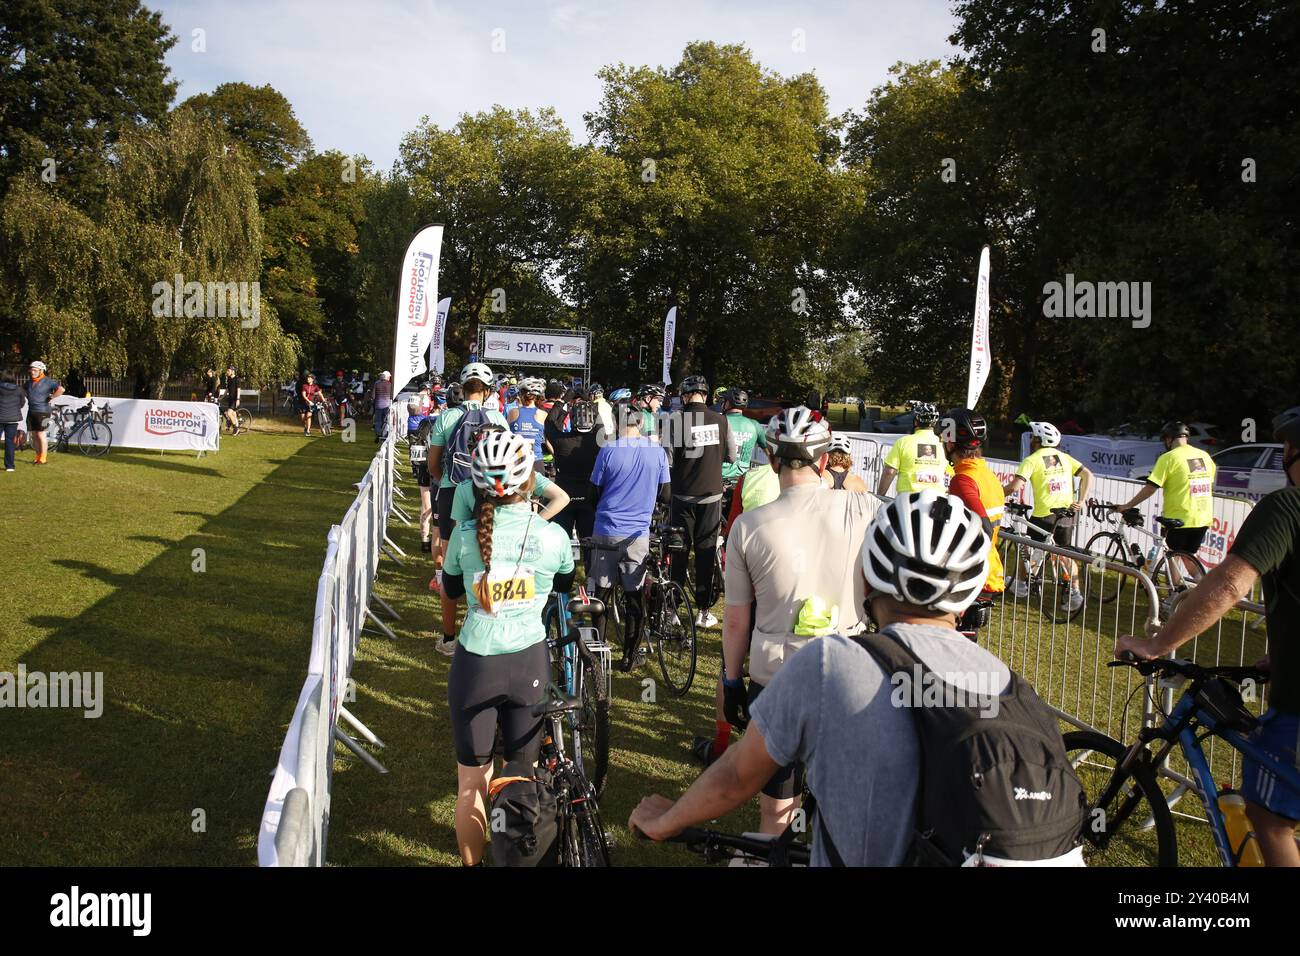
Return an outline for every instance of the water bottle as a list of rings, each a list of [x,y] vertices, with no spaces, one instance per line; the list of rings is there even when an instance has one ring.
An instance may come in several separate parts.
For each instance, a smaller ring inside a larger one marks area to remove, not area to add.
[[[1152,545],[1150,549],[1148,550],[1146,558],[1146,564],[1149,566],[1154,564],[1158,553],[1158,548],[1156,545]]]
[[[1220,790],[1218,798],[1219,808],[1223,816],[1230,849],[1239,867],[1264,867],[1263,858],[1245,810],[1245,801],[1239,793],[1230,789]]]

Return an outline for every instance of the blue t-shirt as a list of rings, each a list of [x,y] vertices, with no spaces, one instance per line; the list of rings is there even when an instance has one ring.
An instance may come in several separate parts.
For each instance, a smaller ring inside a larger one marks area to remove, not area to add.
[[[48,413],[50,409],[50,394],[61,386],[58,382],[47,376],[43,376],[35,381],[28,380],[25,385],[29,408],[29,413]]]
[[[536,461],[542,459],[544,454],[544,433],[543,422],[537,418],[537,409],[530,407],[521,407],[517,417],[510,425],[512,432],[525,438],[533,444],[533,456]]]
[[[650,519],[657,498],[659,485],[670,482],[670,477],[666,455],[662,446],[643,437],[631,438],[624,437],[601,448],[596,459],[590,482],[601,490],[593,532],[597,535],[615,537],[639,536],[648,534]]]

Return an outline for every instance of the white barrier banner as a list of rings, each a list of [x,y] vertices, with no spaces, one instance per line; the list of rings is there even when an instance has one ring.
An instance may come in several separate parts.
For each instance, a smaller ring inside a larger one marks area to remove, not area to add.
[[[219,446],[220,412],[217,405],[207,402],[189,402],[112,398],[93,398],[97,414],[108,425],[112,435],[112,447],[217,451]],[[86,405],[87,399],[64,395],[51,401],[53,412],[68,431],[74,427],[77,411]],[[47,435],[53,437],[56,432],[53,421]]]
[[[1214,517],[1197,555],[1207,568],[1220,564],[1230,549],[1241,526],[1253,506],[1251,502],[1240,498],[1214,495]],[[836,433],[849,438],[853,450],[854,466],[867,482],[869,490],[874,491],[884,457],[900,435],[879,433]],[[1145,482],[1095,474],[1087,496],[1105,504],[1125,504]],[[1093,521],[1084,510],[1077,518],[1074,539],[1076,548],[1084,550],[1089,540],[1100,531],[1116,531],[1116,523]],[[1154,520],[1160,513],[1160,494],[1140,504],[1145,528],[1157,534],[1160,526]],[[1005,486],[1013,478],[1020,463],[987,457],[987,463]],[[1127,531],[1129,540],[1138,545],[1145,556],[1154,543],[1154,539],[1134,531]],[[1023,502],[1032,503],[1032,490],[1027,482],[1018,495]]]
[[[585,366],[587,362],[587,336],[537,331],[521,331],[499,328],[485,329],[483,361],[490,365],[501,362],[526,364],[529,359],[545,361],[550,364]]]
[[[1096,475],[1105,475],[1127,479],[1134,468],[1150,468],[1165,450],[1162,442],[1130,439],[1118,439],[1097,435],[1063,435],[1059,447],[1077,460]],[[1030,433],[1026,430],[1021,437],[1021,457],[1029,455]]]

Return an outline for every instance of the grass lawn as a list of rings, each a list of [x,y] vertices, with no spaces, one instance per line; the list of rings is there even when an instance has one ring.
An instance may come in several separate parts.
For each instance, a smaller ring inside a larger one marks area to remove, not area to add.
[[[21,545],[0,553],[0,571],[12,608],[0,630],[0,671],[101,671],[104,676],[104,716],[88,721],[77,710],[0,711],[0,864],[252,864],[259,816],[283,735],[306,670],[315,589],[329,526],[343,515],[374,448],[363,428],[356,443],[304,437],[285,426],[223,441],[221,453],[197,459],[190,454],[119,450],[100,460],[58,454],[41,470],[23,453],[18,472],[5,475],[7,526],[21,530]],[[376,775],[340,749],[336,762],[329,850],[332,865],[457,864],[453,820],[455,772],[445,702],[449,660],[434,652],[437,599],[427,588],[432,562],[419,552],[417,531],[393,519],[389,533],[409,554],[404,567],[383,559],[377,592],[401,613],[396,642],[366,633],[354,672],[358,694],[350,709],[389,745],[378,754],[391,773]],[[696,679],[687,697],[648,699],[646,679],[658,679],[657,666],[614,678],[611,770],[602,809],[617,865],[688,865],[702,862],[683,849],[633,841],[624,822],[644,794],[679,795],[700,772],[687,751],[692,735],[712,730],[714,677],[719,667],[720,631],[703,632]],[[1132,677],[1105,668],[1113,635],[1141,620],[1143,609],[1125,600],[1069,624],[1055,625],[1035,607],[1001,608],[982,639],[1037,687],[1044,698],[1115,734]],[[1236,662],[1241,651],[1239,620],[1216,643],[1203,637],[1197,658]],[[1213,863],[1205,828],[1182,821],[1183,863]],[[756,803],[719,822],[732,831],[757,829]],[[1262,647],[1262,631],[1246,631],[1246,660]],[[1214,761],[1225,783],[1233,769],[1221,746]],[[194,571],[195,548],[204,549],[207,570]],[[409,479],[403,482],[414,512],[417,490]]]

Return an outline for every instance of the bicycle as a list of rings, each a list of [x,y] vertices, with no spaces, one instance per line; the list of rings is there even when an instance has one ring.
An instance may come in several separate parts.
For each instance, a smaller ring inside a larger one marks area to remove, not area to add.
[[[1071,620],[1082,612],[1085,603],[1071,604],[1071,578],[1063,564],[1067,559],[1048,551],[1035,559],[1032,548],[1003,538],[1001,557],[1005,571],[1006,588],[1001,600],[1015,600],[1012,587],[1021,580],[1027,588],[1027,595],[1020,599],[1027,600],[1038,594],[1040,610],[1049,615],[1055,623],[1063,623]],[[1032,506],[1015,502],[1006,502],[1005,512],[1011,519],[1011,527],[1003,526],[1006,530],[1023,537],[1030,537],[1028,517],[1032,510]],[[1063,528],[1067,519],[1072,520],[1075,512],[1069,508],[1053,508],[1050,513]],[[1047,581],[1044,576],[1043,567],[1049,559],[1053,569],[1053,596],[1047,600]]]
[[[1115,865],[1177,866],[1178,847],[1171,805],[1189,789],[1201,801],[1222,866],[1238,866],[1242,854],[1231,847],[1210,765],[1202,749],[1206,738],[1217,737],[1241,754],[1271,768],[1285,786],[1300,791],[1300,771],[1274,760],[1247,737],[1259,719],[1246,708],[1236,684],[1248,680],[1263,684],[1269,674],[1251,666],[1204,667],[1182,659],[1114,660],[1109,667],[1129,666],[1156,683],[1143,684],[1149,691],[1164,681],[1190,682],[1177,703],[1159,725],[1142,726],[1136,741],[1128,745],[1095,731],[1075,731],[1064,734],[1065,745],[1086,792],[1093,795],[1081,835],[1089,865],[1109,852]],[[1184,779],[1163,768],[1174,747],[1179,747],[1192,775]],[[1173,778],[1180,787],[1167,798],[1158,778]]]
[[[632,667],[639,666],[642,661],[642,640],[658,660],[663,679],[672,696],[681,697],[688,692],[695,674],[698,653],[694,610],[686,588],[671,579],[671,567],[674,555],[684,555],[686,551],[685,531],[679,527],[670,527],[660,521],[654,521],[651,527],[647,572],[642,587],[644,622],[637,645],[629,648],[626,639],[626,597],[617,581],[607,603],[606,627],[612,625],[618,644],[632,660]],[[580,542],[588,554],[616,549],[597,544],[589,537]],[[601,634],[606,643],[613,645],[606,634]]]
[[[809,844],[798,842],[786,843],[783,854],[778,848],[778,837],[767,834],[750,834],[736,835],[710,829],[691,827],[661,842],[683,844],[691,852],[701,855],[706,863],[711,864],[727,861],[730,866],[810,866],[811,848]],[[635,834],[638,838],[645,839],[638,829]]]
[[[1174,558],[1182,562],[1182,578],[1185,584],[1194,585],[1205,575],[1206,569],[1198,557],[1187,552],[1171,550],[1166,545],[1167,532],[1183,525],[1182,520],[1157,517],[1159,533],[1146,529],[1140,509],[1130,507],[1117,516],[1108,504],[1089,498],[1087,505],[1089,516],[1099,523],[1116,525],[1115,530],[1104,530],[1092,536],[1084,549],[1103,559],[1139,570],[1151,569],[1151,579],[1159,591],[1168,592],[1174,588],[1170,567]],[[1098,561],[1088,564],[1088,587],[1097,589],[1102,603],[1110,603],[1120,595],[1126,575],[1116,575],[1107,579],[1105,565]],[[1129,539],[1125,529],[1131,529],[1152,540],[1154,546],[1144,555],[1139,544]]]
[[[582,703],[582,708],[569,715],[574,762],[585,773],[590,771],[590,780],[597,796],[603,793],[608,768],[611,655],[608,645],[604,644],[594,627],[571,627],[571,617],[580,614],[599,614],[604,610],[602,602],[587,597],[585,589],[580,589],[580,595],[570,600],[567,594],[552,592],[543,613],[555,684]]]
[[[108,422],[107,405],[96,406],[92,399],[72,413],[73,423],[69,427],[66,414],[55,408],[50,421],[57,430],[49,443],[53,450],[65,453],[75,438],[78,448],[84,455],[97,458],[107,453],[112,443],[112,432]]]
[[[547,687],[546,696],[533,708],[533,716],[544,720],[542,745],[537,767],[540,779],[555,796],[558,810],[557,835],[561,865],[572,867],[610,867],[609,846],[600,816],[595,788],[585,775],[581,766],[568,756],[564,749],[564,721],[583,709],[583,700],[565,693],[552,681]]]
[[[312,416],[320,432],[324,436],[329,436],[332,432],[331,416],[329,408],[327,404],[324,400],[319,400],[313,403],[311,411]]]

